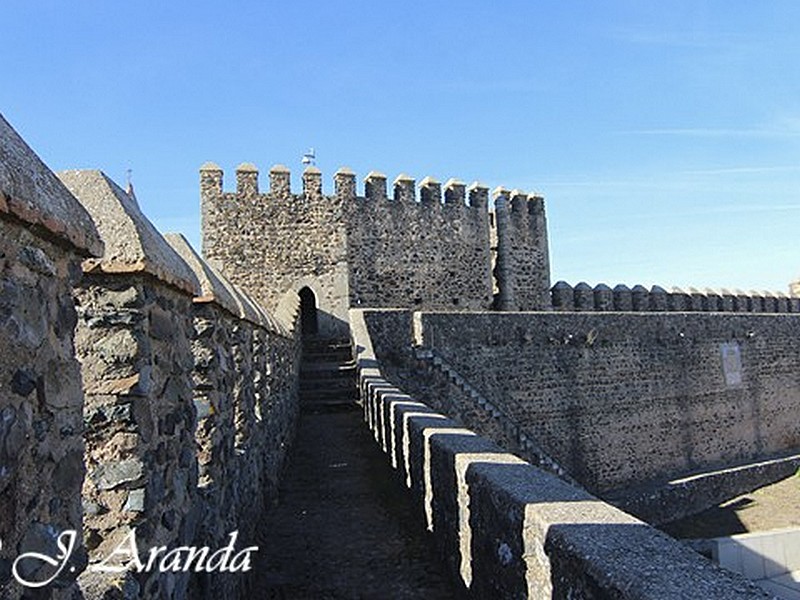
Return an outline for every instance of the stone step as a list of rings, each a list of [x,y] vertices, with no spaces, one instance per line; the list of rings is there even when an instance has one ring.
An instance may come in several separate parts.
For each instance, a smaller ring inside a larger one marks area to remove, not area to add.
[[[324,363],[343,363],[354,362],[350,348],[340,350],[320,352],[311,352],[303,350],[302,362],[307,364]]]
[[[301,380],[299,388],[300,392],[318,391],[322,393],[329,393],[350,392],[355,393],[357,389],[355,382],[349,379],[343,379],[341,380],[327,380],[323,382],[315,381]]]
[[[305,385],[301,384],[299,392],[306,395],[316,393],[323,395],[350,394],[355,395],[357,392],[357,387],[353,384],[344,383],[336,385],[315,385],[309,384]]]
[[[339,363],[333,362],[305,364],[301,366],[300,373],[301,377],[307,377],[323,379],[341,376],[347,376],[355,378],[356,372],[356,365],[352,361],[348,363]]]
[[[303,358],[300,371],[300,402],[302,412],[322,412],[351,409],[357,406],[358,394],[356,383],[356,366],[352,356],[350,340],[337,340],[306,338],[303,342]]]

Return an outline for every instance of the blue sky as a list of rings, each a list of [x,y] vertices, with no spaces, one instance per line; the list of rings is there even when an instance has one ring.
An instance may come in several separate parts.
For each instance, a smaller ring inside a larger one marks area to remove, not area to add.
[[[230,189],[236,164],[252,161],[262,169],[262,183],[271,164],[286,163],[299,181],[302,152],[313,146],[328,189],[335,169],[347,164],[361,177],[374,168],[393,178],[401,172],[445,180],[451,177],[543,193],[548,212],[553,280],[781,290],[800,273],[800,3],[793,1],[610,1],[601,3],[556,0],[489,2],[149,2],[7,0],[3,3],[0,110],[52,169],[99,168],[123,185],[129,167],[142,208],[162,231],[180,230],[199,243],[198,167],[208,159],[222,165]]]

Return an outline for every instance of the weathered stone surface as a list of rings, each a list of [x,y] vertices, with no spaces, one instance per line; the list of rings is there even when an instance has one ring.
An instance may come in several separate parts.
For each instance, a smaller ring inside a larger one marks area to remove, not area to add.
[[[661,481],[701,470],[733,465],[790,451],[800,445],[800,430],[791,416],[800,402],[796,387],[790,383],[799,367],[793,347],[795,337],[800,335],[800,319],[790,315],[757,315],[665,312],[654,315],[623,313],[558,313],[530,315],[422,313],[421,322],[424,345],[429,345],[484,397],[534,435],[539,445],[581,483],[600,493],[656,480]],[[401,364],[410,365],[402,349],[410,344],[411,328],[403,326],[397,312],[370,312],[368,321],[378,342],[377,351]],[[431,400],[448,397],[437,387],[425,392]],[[723,362],[723,353],[738,352],[739,360]],[[429,379],[412,373],[408,381]]]
[[[71,291],[80,259],[103,249],[86,212],[0,116],[0,349],[0,475],[0,580],[4,599],[17,600],[29,591],[12,579],[10,567],[21,548],[40,551],[54,548],[54,541],[65,528],[81,532],[81,506],[80,491],[84,476],[81,408],[83,403],[78,365],[73,350],[75,318]],[[53,598],[67,598],[74,590],[68,577],[59,580],[60,590],[53,591]],[[85,555],[80,538],[76,543],[73,577],[85,567],[78,558]],[[34,577],[37,565],[24,565],[25,572]]]
[[[135,199],[119,187],[101,171],[91,170],[74,170],[58,173],[59,178],[89,212],[106,246],[102,259],[85,261],[83,269],[128,273],[141,272],[148,273],[180,289],[192,294],[199,293],[199,282],[188,267],[141,212]]]
[[[716,566],[678,542],[570,484],[540,470],[463,429],[406,395],[409,413],[398,444],[384,443],[398,421],[386,416],[403,410],[392,405],[403,392],[384,379],[363,315],[358,310],[351,315],[356,343],[364,349],[358,358],[364,417],[395,469],[412,474],[406,482],[452,576],[462,584],[461,596],[481,598],[602,598],[652,600],[693,596],[720,600],[769,598],[759,587]],[[399,321],[397,313],[389,315],[392,321]]]
[[[39,227],[57,239],[66,241],[80,254],[86,256],[100,256],[104,250],[96,229],[87,213],[58,179],[30,148],[4,118],[0,114],[0,213],[11,215],[32,226]],[[19,249],[25,255],[36,250],[31,247],[24,247]],[[40,253],[34,260],[44,258]],[[43,264],[49,263],[45,255]]]
[[[513,300],[506,309],[525,310],[549,308],[549,264],[544,206],[541,197],[518,194],[518,210],[501,233],[486,211],[486,188],[476,191],[468,207],[464,202],[464,185],[449,181],[447,211],[441,202],[441,185],[429,178],[420,183],[422,202],[415,202],[413,179],[402,176],[395,180],[394,201],[386,201],[386,177],[374,172],[366,177],[365,198],[356,198],[352,172],[337,174],[335,196],[321,196],[316,183],[300,195],[291,195],[288,171],[282,168],[271,175],[273,183],[268,194],[224,193],[219,169],[204,166],[201,174],[203,233],[203,254],[232,281],[253,295],[262,304],[271,310],[285,291],[308,286],[314,291],[322,317],[322,333],[343,335],[349,306],[397,306],[461,310],[489,308],[493,301],[492,265],[494,261],[490,240],[497,240],[499,260],[511,274],[501,285]]]

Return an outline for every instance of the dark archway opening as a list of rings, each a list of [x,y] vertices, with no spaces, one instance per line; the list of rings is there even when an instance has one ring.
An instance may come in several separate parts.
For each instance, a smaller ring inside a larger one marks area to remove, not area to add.
[[[299,292],[300,301],[301,329],[303,336],[314,336],[318,334],[318,327],[317,306],[315,294],[310,288],[304,287]]]

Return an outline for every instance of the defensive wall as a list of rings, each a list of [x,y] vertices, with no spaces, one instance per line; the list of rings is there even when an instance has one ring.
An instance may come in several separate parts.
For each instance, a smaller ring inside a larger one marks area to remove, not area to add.
[[[648,520],[661,522],[695,512],[790,474],[800,465],[800,427],[793,416],[800,401],[800,361],[794,348],[800,329],[800,315],[781,313],[770,314],[641,312],[449,313],[366,310],[377,353],[395,380],[419,398],[529,460],[573,480]],[[675,485],[674,480],[703,472],[711,475]]]
[[[366,421],[400,479],[404,481],[453,578],[460,583],[463,598],[489,598],[657,600],[665,598],[743,599],[771,597],[739,575],[724,570],[657,530],[555,476],[533,466],[433,409],[389,381],[384,375],[377,345],[388,330],[386,320],[369,318],[378,312],[353,310],[350,316],[359,369],[359,383]]]
[[[76,313],[71,291],[79,278],[81,259],[103,255],[103,245],[90,216],[0,115],[0,335],[0,527],[0,584],[5,598],[18,599],[23,591],[10,584],[12,563],[17,553],[54,548],[56,537],[64,530],[82,530],[81,487],[84,479],[83,398],[79,366],[73,350]],[[79,542],[71,565],[82,570],[86,561],[86,552]],[[24,578],[35,578],[37,565],[26,564],[20,570]],[[52,598],[68,598],[69,593],[57,590]]]
[[[454,178],[443,185],[428,176],[417,185],[407,174],[395,178],[391,196],[387,191],[387,176],[373,171],[364,178],[364,195],[358,195],[355,174],[343,167],[334,176],[334,194],[324,195],[320,170],[309,166],[302,175],[302,193],[292,193],[289,169],[279,165],[269,171],[269,190],[264,194],[259,189],[257,168],[250,164],[240,165],[236,172],[236,192],[223,191],[223,170],[209,162],[200,171],[204,257],[270,309],[283,292],[308,285],[315,293],[322,316],[322,333],[346,335],[347,310],[351,307],[399,307],[458,310],[483,310],[495,305],[506,310],[538,310],[548,306],[549,265],[544,207],[542,197],[499,188],[495,190],[495,212],[489,212],[489,189],[476,182],[468,187]]]
[[[145,557],[153,547],[223,547],[238,529],[237,548],[254,544],[254,522],[272,500],[295,426],[300,353],[299,288],[313,288],[323,315],[322,332],[342,334],[353,316],[366,420],[412,490],[455,575],[475,597],[655,598],[692,592],[704,598],[756,598],[761,593],[575,485],[575,479],[601,493],[696,470],[788,453],[799,445],[792,419],[798,370],[791,343],[796,338],[795,297],[577,286],[550,286],[542,199],[499,188],[490,214],[487,188],[450,181],[443,188],[428,178],[419,184],[400,176],[389,200],[381,174],[368,175],[363,198],[356,195],[355,175],[343,169],[335,176],[335,195],[324,196],[319,171],[306,169],[303,194],[292,194],[286,168],[271,170],[269,194],[260,194],[254,166],[239,167],[236,194],[222,192],[222,170],[211,164],[201,169],[205,261],[179,236],[162,236],[142,214],[132,190],[124,191],[100,171],[71,171],[55,176],[0,117],[0,267],[2,271],[0,307],[0,509],[0,582],[3,597],[18,600],[28,593],[11,574],[15,557],[33,551],[56,557],[68,531],[79,532],[68,565],[41,595],[47,598],[211,598],[247,596],[247,579],[238,574],[131,572],[115,577],[92,569],[135,529],[137,548]],[[50,575],[40,562],[22,562],[18,573],[39,582]],[[742,479],[770,478],[791,463],[779,459]],[[412,399],[384,377],[384,369],[416,396],[451,416],[450,420]],[[540,470],[463,427],[476,428],[544,468]],[[348,311],[360,302],[402,310]],[[480,312],[491,305],[502,310],[555,308],[548,312]]]
[[[38,560],[14,562],[20,555],[35,551],[54,558],[68,546],[70,559],[53,583],[37,592],[41,598],[210,598],[246,596],[247,576],[242,574],[145,571],[116,574],[92,570],[135,530],[136,548],[146,563],[151,548],[208,547],[220,550],[231,542],[230,534],[238,529],[237,550],[255,544],[253,523],[273,500],[296,417],[299,358],[299,306],[296,294],[287,295],[270,315],[202,260],[179,235],[166,240],[141,213],[133,193],[124,191],[100,171],[71,171],[55,176],[0,117],[0,208],[2,288],[0,386],[1,505],[0,596],[13,600],[31,596],[32,588],[19,581],[42,582],[55,573]]]

